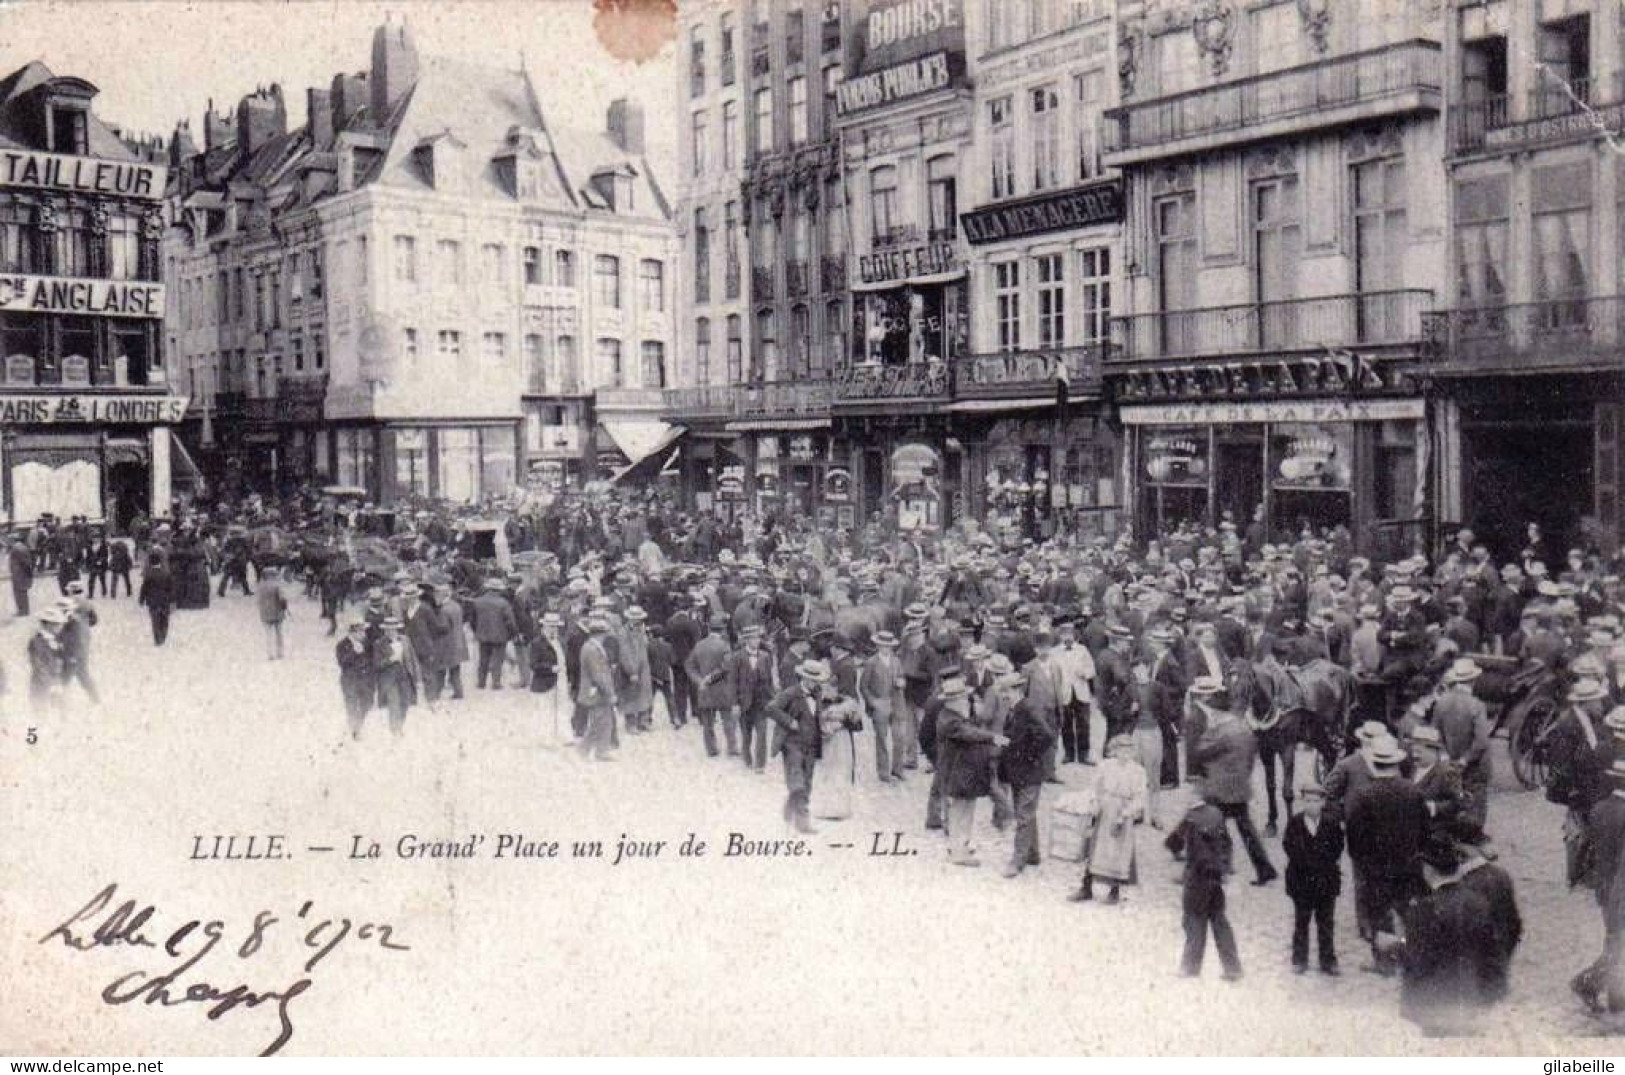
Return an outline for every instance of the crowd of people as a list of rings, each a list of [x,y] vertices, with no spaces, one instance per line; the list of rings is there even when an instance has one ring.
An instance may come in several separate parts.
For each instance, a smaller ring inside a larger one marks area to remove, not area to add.
[[[1564,807],[1570,883],[1593,891],[1603,912],[1605,945],[1572,986],[1591,1010],[1625,1009],[1625,616],[1620,559],[1579,548],[1553,565],[1535,530],[1521,556],[1499,568],[1468,530],[1440,549],[1381,564],[1355,554],[1341,530],[1269,545],[1254,530],[1186,524],[1143,544],[1126,535],[1044,538],[966,521],[943,533],[898,533],[881,524],[831,533],[807,518],[689,516],[654,494],[616,494],[500,513],[498,549],[481,542],[492,514],[419,504],[392,514],[376,559],[364,555],[365,508],[311,492],[284,502],[216,506],[112,540],[80,519],[14,533],[8,555],[19,615],[28,615],[32,575],[55,571],[61,598],[42,612],[29,651],[32,699],[44,709],[76,679],[90,693],[89,636],[96,619],[84,589],[143,564],[139,596],[163,645],[171,607],[199,607],[235,588],[255,597],[269,660],[283,656],[281,629],[293,588],[322,603],[350,737],[361,738],[375,712],[395,736],[407,734],[411,711],[473,705],[482,691],[529,691],[545,724],[586,762],[611,762],[632,741],[693,725],[709,758],[784,777],[783,819],[801,833],[852,815],[860,784],[920,797],[924,829],[942,832],[949,862],[980,867],[974,837],[981,800],[1010,842],[1001,873],[1012,879],[1052,858],[1077,864],[1076,902],[1117,903],[1142,874],[1140,827],[1160,830],[1167,851],[1183,861],[1184,975],[1200,974],[1210,932],[1226,979],[1240,978],[1243,965],[1225,911],[1234,826],[1260,889],[1286,874],[1293,971],[1317,970],[1340,975],[1334,925],[1346,854],[1368,971],[1401,977],[1404,1011],[1427,1029],[1452,1032],[1503,996],[1522,929],[1516,897],[1493,840],[1491,734],[1513,684],[1538,671],[1563,710],[1538,744],[1548,798]],[[1050,806],[1083,818],[1076,845],[1039,846],[1043,791],[1076,776]],[[1282,860],[1266,844],[1279,830],[1274,763],[1284,765]],[[1255,769],[1266,774],[1267,824],[1254,825]],[[1301,747],[1321,764],[1293,775]]]

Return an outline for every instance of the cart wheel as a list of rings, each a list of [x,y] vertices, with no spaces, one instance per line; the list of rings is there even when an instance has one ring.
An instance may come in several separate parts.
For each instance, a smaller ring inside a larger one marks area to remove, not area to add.
[[[1524,788],[1533,790],[1544,786],[1547,778],[1547,768],[1541,738],[1559,713],[1555,698],[1543,694],[1529,701],[1518,715],[1509,732],[1509,750],[1514,774]]]

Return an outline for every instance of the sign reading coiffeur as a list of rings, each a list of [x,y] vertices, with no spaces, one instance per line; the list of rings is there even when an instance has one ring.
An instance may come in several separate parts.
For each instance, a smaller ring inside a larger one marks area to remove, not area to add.
[[[44,312],[143,318],[161,318],[164,310],[164,288],[162,284],[135,281],[37,276],[0,273],[0,311]]]
[[[0,150],[0,185],[103,194],[158,201],[164,194],[167,170],[165,166],[133,161],[122,161],[21,150]]]

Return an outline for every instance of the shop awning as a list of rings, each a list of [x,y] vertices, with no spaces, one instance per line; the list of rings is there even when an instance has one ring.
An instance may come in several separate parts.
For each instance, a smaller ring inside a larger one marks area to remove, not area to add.
[[[1055,394],[1011,399],[965,400],[957,401],[942,408],[942,411],[960,413],[985,412],[1046,407],[1054,408],[1057,402]]]
[[[206,486],[203,474],[179,435],[172,435],[170,441],[173,449],[172,460],[176,463],[175,472],[184,478],[183,484],[188,484],[202,494]]]
[[[825,429],[832,426],[831,418],[791,418],[731,421],[726,428],[731,432],[770,431],[791,431]]]
[[[599,429],[626,457],[633,465],[670,444],[683,432],[683,427],[675,427],[656,419],[618,419],[600,421]]]
[[[663,422],[618,421],[601,424],[631,462],[613,475],[612,483],[645,480],[658,476],[677,450],[678,442],[688,432],[684,426],[670,426]],[[662,428],[653,444],[636,438],[644,436],[643,432],[634,433],[622,430],[629,439],[623,441],[615,428],[625,426],[657,426]]]

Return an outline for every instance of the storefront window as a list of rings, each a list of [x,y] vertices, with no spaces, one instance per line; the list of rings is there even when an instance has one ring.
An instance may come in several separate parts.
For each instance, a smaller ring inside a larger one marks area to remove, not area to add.
[[[375,460],[372,430],[343,429],[337,432],[337,464],[339,484],[355,486],[370,490],[372,486],[371,477],[374,470]]]
[[[479,431],[480,437],[481,469],[483,480],[483,493],[487,495],[500,495],[513,489],[516,484],[516,461],[514,451],[514,436],[512,430],[507,428],[486,428]]]
[[[906,444],[892,454],[891,465],[892,498],[897,514],[897,527],[905,531],[940,527],[942,463],[940,455],[933,449],[923,444]]]
[[[444,429],[439,432],[439,491],[441,497],[455,502],[470,503],[478,500],[480,473],[478,429]]]
[[[427,441],[426,431],[419,429],[403,429],[397,431],[395,445],[397,494],[403,496],[429,496]]]
[[[1340,525],[1351,526],[1351,505],[1353,442],[1353,424],[1278,423],[1270,426],[1271,483],[1273,496],[1273,531],[1282,538],[1299,536],[1307,529],[1318,532]]]
[[[1144,493],[1141,506],[1141,530],[1147,534],[1163,533],[1185,522],[1201,524],[1206,518],[1209,457],[1208,429],[1200,427],[1169,427],[1146,431],[1141,442],[1139,464]]]

